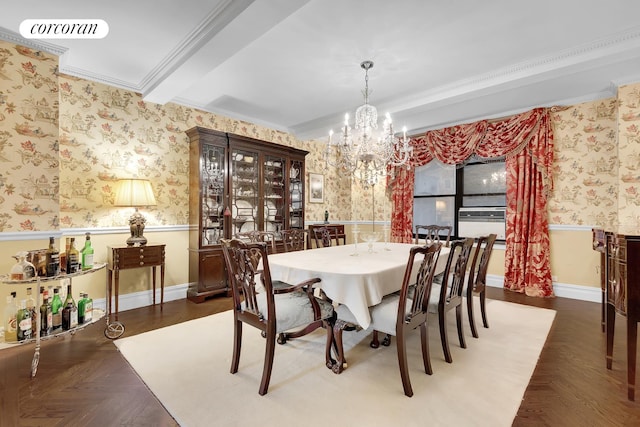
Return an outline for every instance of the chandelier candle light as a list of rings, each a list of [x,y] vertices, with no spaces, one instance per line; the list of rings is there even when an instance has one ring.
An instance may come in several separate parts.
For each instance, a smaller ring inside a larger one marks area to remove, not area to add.
[[[156,205],[156,201],[150,181],[146,179],[121,179],[116,184],[114,206],[118,206],[135,207],[135,211],[129,220],[131,235],[126,242],[128,246],[139,245],[146,245],[147,239],[143,236],[146,220],[143,215],[139,212],[139,207]]]
[[[390,115],[386,114],[381,129],[378,129],[378,116],[376,107],[369,104],[368,72],[374,65],[372,61],[363,61],[360,65],[365,71],[364,104],[356,109],[354,129],[350,127],[348,114],[345,115],[345,121],[339,135],[334,136],[333,129],[329,133],[329,138],[325,154],[325,163],[332,166],[346,171],[363,184],[365,188],[376,183],[380,177],[385,176],[389,166],[410,166],[410,159],[414,150],[404,128],[402,137],[395,136]]]

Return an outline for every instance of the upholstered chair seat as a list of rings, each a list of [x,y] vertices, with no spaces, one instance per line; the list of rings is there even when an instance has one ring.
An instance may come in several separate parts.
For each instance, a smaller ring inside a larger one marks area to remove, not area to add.
[[[276,327],[276,333],[280,333],[304,327],[316,320],[314,314],[313,308],[307,294],[303,291],[296,291],[294,292],[274,295],[275,304],[277,308]],[[333,307],[330,302],[316,298],[317,303],[320,307],[320,318],[324,319],[332,317]],[[257,301],[260,315],[264,317],[265,321],[268,321],[267,299],[266,294],[264,292],[257,294]],[[278,289],[285,289],[292,286],[284,282],[278,282]],[[276,282],[272,285],[276,288]]]

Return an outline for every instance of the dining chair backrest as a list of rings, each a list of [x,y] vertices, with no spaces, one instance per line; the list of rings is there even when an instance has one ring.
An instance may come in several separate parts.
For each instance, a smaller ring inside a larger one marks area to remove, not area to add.
[[[265,242],[246,242],[241,239],[235,239],[221,239],[224,258],[232,294],[234,310],[243,312],[245,316],[253,317],[257,323],[265,321],[260,317],[257,301],[257,295],[260,291],[257,279],[262,275],[264,289],[267,295],[272,295],[270,275],[268,273],[268,263],[265,258],[261,271],[256,268],[267,253]],[[266,264],[267,274],[263,275]]]
[[[407,326],[411,329],[415,328],[414,321],[421,316],[426,316],[428,309],[428,303],[431,292],[433,279],[436,265],[442,245],[441,243],[435,243],[430,245],[418,246],[411,248],[400,293],[400,297],[398,311],[398,316],[396,320],[396,329]],[[418,268],[415,281],[412,280],[415,260],[419,255],[423,257]]]
[[[479,295],[482,318],[484,327],[489,328],[486,313],[486,279],[489,262],[497,235],[491,234],[485,236],[481,236],[476,239],[476,248],[468,272],[468,277],[466,287],[467,308],[470,326],[472,334],[476,339],[479,336],[476,328],[473,307],[473,297],[474,293]]]
[[[330,247],[334,245],[339,246],[339,239],[337,229],[334,227],[320,227],[318,228],[312,228],[313,236],[316,248],[325,247]]]
[[[466,239],[455,240],[450,243],[450,250],[444,272],[442,284],[442,291],[443,296],[440,297],[440,304],[445,304],[450,303],[457,299],[461,299],[466,276],[466,272],[468,263],[474,243],[474,238],[464,238]]]
[[[296,251],[305,250],[306,248],[307,230],[301,229],[287,229],[281,231],[284,247],[285,252],[289,252]]]
[[[430,244],[435,242],[439,242],[444,244],[444,246],[449,246],[452,230],[452,226],[432,225],[415,225],[415,244],[421,244],[420,234],[424,235],[424,244]]]
[[[266,231],[250,230],[252,231],[240,232],[235,234],[236,238],[248,243],[264,242],[268,244],[269,249],[268,249],[270,253],[277,253],[277,249],[275,233]]]

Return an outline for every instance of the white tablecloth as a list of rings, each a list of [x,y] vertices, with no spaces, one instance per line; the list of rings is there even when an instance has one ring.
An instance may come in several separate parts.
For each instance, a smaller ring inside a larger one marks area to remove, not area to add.
[[[346,305],[363,328],[367,328],[371,321],[368,308],[381,302],[383,297],[400,289],[408,260],[410,249],[415,244],[390,243],[378,242],[373,245],[374,253],[368,253],[366,244],[358,244],[358,256],[351,256],[355,251],[355,245],[348,245],[269,255],[268,258],[272,279],[295,284],[311,278],[318,277],[322,280],[318,285],[334,302]],[[442,247],[435,273],[443,272],[450,248]]]

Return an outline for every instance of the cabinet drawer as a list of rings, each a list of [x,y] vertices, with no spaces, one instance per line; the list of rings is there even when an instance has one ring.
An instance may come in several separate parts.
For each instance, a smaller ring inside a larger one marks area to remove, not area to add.
[[[136,247],[115,249],[113,255],[113,264],[115,268],[123,269],[147,266],[159,265],[163,263],[164,255],[164,247],[160,246],[154,246],[152,247]]]

